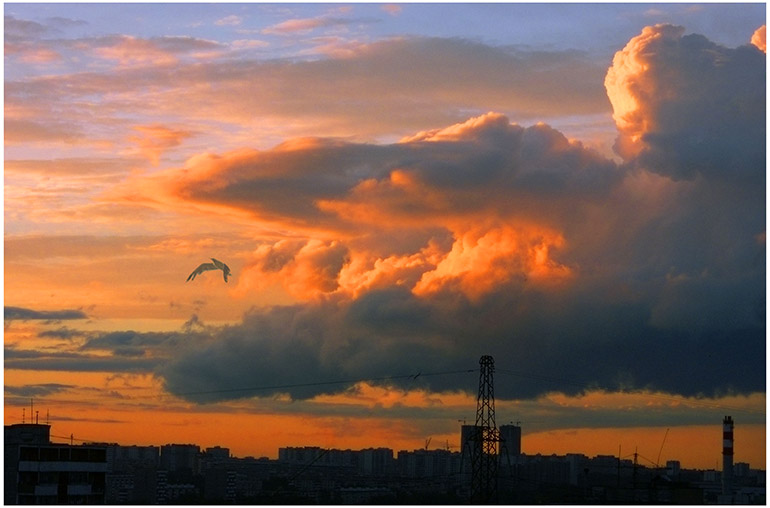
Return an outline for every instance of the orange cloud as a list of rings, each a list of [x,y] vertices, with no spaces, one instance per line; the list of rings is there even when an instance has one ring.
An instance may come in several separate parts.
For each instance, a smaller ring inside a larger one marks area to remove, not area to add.
[[[485,227],[470,227],[455,235],[455,242],[447,253],[436,241],[431,241],[417,252],[384,256],[338,241],[324,241],[313,239],[302,241],[281,240],[272,245],[262,245],[255,251],[253,261],[240,273],[238,290],[240,295],[278,285],[298,300],[311,300],[325,294],[342,293],[354,298],[373,289],[390,286],[402,286],[408,288],[417,296],[427,296],[446,289],[461,292],[470,298],[475,299],[504,284],[517,280],[541,286],[552,286],[564,283],[574,276],[574,270],[553,259],[553,252],[565,244],[561,234],[550,228],[518,221],[520,223]]]
[[[181,130],[171,129],[162,125],[156,124],[152,125],[136,126],[132,128],[140,134],[137,136],[130,136],[129,140],[137,144],[141,153],[146,157],[156,166],[159,162],[161,157],[164,152],[181,144],[184,139],[192,136],[192,132],[185,130]]]
[[[301,300],[309,300],[334,291],[338,288],[338,276],[345,259],[347,249],[337,241],[325,242],[320,240],[312,239],[304,243],[282,240],[273,245],[262,245],[255,251],[253,261],[245,267],[239,277],[237,292],[242,295],[249,291],[263,289],[273,285],[280,285],[292,296]]]
[[[408,136],[401,139],[400,143],[406,143],[424,141],[438,142],[443,141],[453,141],[474,139],[478,139],[486,132],[498,129],[506,129],[509,125],[509,121],[507,117],[501,113],[491,112],[487,113],[447,127],[420,132],[412,136]]]
[[[761,50],[766,53],[766,25],[762,25],[761,27],[756,30],[753,34],[751,38],[751,43]]]
[[[360,382],[344,392],[336,394],[324,394],[314,397],[312,401],[325,404],[335,404],[365,406],[370,408],[379,407],[385,408],[402,407],[420,408],[437,407],[457,407],[464,410],[475,405],[475,399],[472,395],[462,392],[454,392],[438,393],[422,389],[409,390],[392,387],[373,385],[366,382]]]
[[[395,255],[384,257],[377,257],[365,252],[352,252],[349,256],[349,262],[340,270],[339,283],[340,287],[354,298],[369,290],[390,286],[404,286],[412,289],[426,271],[434,269],[441,260],[443,253],[439,245],[431,240],[428,245],[415,254]]]
[[[563,237],[555,231],[533,225],[504,225],[489,229],[473,228],[456,235],[456,240],[450,252],[439,262],[434,270],[425,272],[414,288],[415,294],[426,295],[437,291],[447,286],[456,286],[470,298],[477,298],[498,286],[509,282],[518,278],[535,282],[552,283],[565,281],[573,274],[572,270],[552,259],[550,255],[551,250],[561,247],[564,243]]]
[[[353,188],[345,199],[319,200],[316,204],[321,211],[332,212],[344,220],[355,218],[356,223],[372,225],[383,228],[400,227],[410,223],[421,223],[426,220],[426,216],[451,214],[449,196],[423,181],[414,173],[404,169],[396,169],[391,171],[388,177],[380,180],[372,178],[362,181]]]

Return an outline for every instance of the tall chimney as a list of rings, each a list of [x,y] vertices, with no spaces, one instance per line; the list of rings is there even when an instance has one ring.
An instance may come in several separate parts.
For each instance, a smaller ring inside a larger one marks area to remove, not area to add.
[[[723,460],[722,483],[722,491],[723,495],[732,495],[733,462],[733,431],[734,423],[731,416],[725,416],[723,423]]]

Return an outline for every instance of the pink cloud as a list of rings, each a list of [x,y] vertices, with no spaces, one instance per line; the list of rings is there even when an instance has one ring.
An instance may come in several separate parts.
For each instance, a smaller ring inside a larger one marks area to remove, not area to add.
[[[230,15],[223,18],[219,19],[215,22],[215,25],[220,26],[237,26],[241,24],[243,20],[243,18],[239,16],[235,15]]]
[[[266,28],[261,32],[265,34],[282,35],[287,35],[295,33],[306,33],[316,28],[327,25],[328,21],[323,18],[302,18],[300,19],[291,19]]]
[[[102,58],[110,60],[116,60],[123,66],[148,64],[157,65],[165,65],[177,63],[177,58],[171,53],[160,48],[150,40],[129,36],[122,36],[110,45],[96,48],[95,53]]]
[[[393,16],[397,16],[401,13],[403,9],[401,5],[397,4],[386,4],[381,6],[381,9],[389,14]]]
[[[164,152],[181,144],[187,138],[194,134],[190,131],[173,129],[157,124],[153,125],[136,126],[132,128],[139,133],[137,136],[130,136],[129,140],[137,144],[141,154],[148,158],[154,165],[158,164],[161,156]]]

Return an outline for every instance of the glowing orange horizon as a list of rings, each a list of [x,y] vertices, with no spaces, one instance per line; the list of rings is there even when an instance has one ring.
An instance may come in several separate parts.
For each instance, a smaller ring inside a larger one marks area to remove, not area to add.
[[[357,449],[385,447],[398,451],[423,448],[426,438],[432,438],[433,447],[460,451],[460,421],[445,415],[473,415],[476,397],[467,393],[434,393],[419,389],[408,390],[361,383],[341,394],[316,396],[295,409],[296,402],[287,397],[276,397],[266,405],[246,399],[227,403],[195,405],[164,394],[158,380],[149,375],[45,372],[6,370],[6,383],[11,385],[53,382],[83,386],[79,396],[54,394],[34,399],[39,422],[43,423],[50,413],[54,441],[63,442],[71,435],[79,442],[116,442],[123,445],[159,445],[171,443],[190,443],[205,447],[221,446],[229,448],[234,455],[276,458],[280,446],[317,446],[325,448]],[[497,405],[498,425],[505,424],[504,415],[527,413],[540,424],[523,423],[522,452],[531,455],[580,453],[588,456],[617,455],[619,447],[623,458],[637,450],[646,461],[679,460],[685,468],[713,469],[721,451],[721,419],[710,425],[680,425],[645,427],[620,427],[537,429],[556,408],[579,408],[589,413],[601,409],[667,407],[672,416],[692,403],[706,404],[710,402],[675,398],[653,393],[611,393],[596,391],[574,397],[553,393],[531,402],[500,400]],[[755,423],[741,423],[737,416],[735,462],[749,462],[753,468],[765,468],[765,425]],[[748,397],[732,397],[716,400],[714,404],[755,412],[763,409],[764,394]],[[4,404],[5,424],[20,423],[25,407],[27,422],[31,421],[29,403],[10,403],[7,396]],[[387,412],[411,409],[422,412],[435,410],[446,416],[424,418]],[[660,447],[668,429],[664,449]]]

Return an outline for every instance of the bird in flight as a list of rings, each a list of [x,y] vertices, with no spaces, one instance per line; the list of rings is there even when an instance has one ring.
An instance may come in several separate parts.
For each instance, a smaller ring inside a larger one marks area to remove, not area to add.
[[[226,283],[228,282],[228,277],[231,273],[230,268],[224,263],[211,257],[212,263],[203,263],[200,265],[188,276],[187,281],[194,280],[196,276],[206,271],[219,269],[223,271],[223,276]]]

